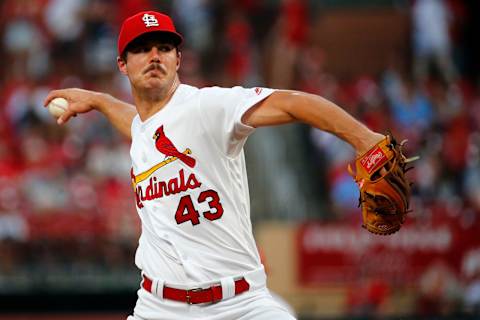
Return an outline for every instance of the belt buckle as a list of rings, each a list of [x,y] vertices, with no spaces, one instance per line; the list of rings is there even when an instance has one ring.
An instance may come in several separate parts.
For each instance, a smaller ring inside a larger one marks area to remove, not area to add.
[[[186,300],[187,304],[191,305],[195,303],[191,302],[191,297],[190,293],[195,292],[200,292],[204,290],[203,288],[196,288],[192,289],[186,290]]]

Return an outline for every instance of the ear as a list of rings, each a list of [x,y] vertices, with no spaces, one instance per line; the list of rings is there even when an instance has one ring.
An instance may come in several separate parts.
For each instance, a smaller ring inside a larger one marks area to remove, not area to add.
[[[122,58],[118,56],[117,59],[117,65],[119,70],[122,74],[126,75],[128,74],[127,72],[126,61],[122,59]]]
[[[177,50],[177,56],[176,71],[178,71],[179,70],[181,62],[181,52]]]

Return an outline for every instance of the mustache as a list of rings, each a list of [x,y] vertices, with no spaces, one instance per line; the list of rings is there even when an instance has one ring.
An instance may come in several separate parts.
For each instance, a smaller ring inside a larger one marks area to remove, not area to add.
[[[153,70],[159,70],[161,73],[166,74],[166,72],[165,68],[162,64],[154,62],[153,62],[144,70],[143,74],[145,74]]]

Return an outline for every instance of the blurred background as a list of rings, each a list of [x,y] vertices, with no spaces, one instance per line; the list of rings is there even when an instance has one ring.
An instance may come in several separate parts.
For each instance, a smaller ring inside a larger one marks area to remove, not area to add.
[[[282,0],[134,0],[1,0],[0,5],[0,171],[0,319],[124,319],[133,310],[140,277],[133,260],[140,229],[129,181],[129,142],[120,137],[98,112],[80,116],[59,128],[42,106],[49,89],[79,87],[106,92],[131,102],[129,83],[116,69],[116,39],[121,20],[143,9],[155,9],[171,14],[186,41],[182,49],[181,82],[198,86],[260,86],[294,89],[318,94],[330,99],[375,130],[385,132],[389,128],[398,139],[408,138],[407,154],[421,156],[410,176],[415,183],[411,214],[400,232],[388,237],[373,236],[362,228],[356,187],[345,166],[355,158],[352,148],[333,136],[299,124],[257,130],[246,145],[254,230],[269,276],[269,288],[302,319],[480,319],[480,41],[480,2],[475,0]]]

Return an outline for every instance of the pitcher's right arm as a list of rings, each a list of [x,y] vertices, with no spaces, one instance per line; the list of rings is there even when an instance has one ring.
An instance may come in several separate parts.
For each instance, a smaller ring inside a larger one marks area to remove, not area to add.
[[[135,106],[115,98],[109,94],[76,88],[70,88],[51,91],[45,100],[44,105],[47,106],[50,101],[58,97],[64,97],[69,103],[67,111],[57,119],[57,123],[61,125],[67,122],[72,117],[80,113],[90,112],[92,110],[96,110],[102,113],[122,135],[131,139],[131,124],[137,112]]]

